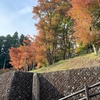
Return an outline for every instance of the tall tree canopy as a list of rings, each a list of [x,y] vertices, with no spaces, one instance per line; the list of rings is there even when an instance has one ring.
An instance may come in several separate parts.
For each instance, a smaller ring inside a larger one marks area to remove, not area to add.
[[[67,15],[71,16],[72,19],[74,19],[74,25],[75,23],[74,32],[75,30],[74,35],[76,38],[76,42],[77,40],[78,44],[80,44],[84,46],[85,45],[90,44],[94,45],[96,41],[98,41],[98,39],[97,35],[99,35],[100,33],[100,31],[98,31],[100,22],[100,0],[71,0],[70,2],[72,6],[72,7],[67,14]],[[96,46],[92,46],[94,47]],[[95,48],[94,49],[95,51]]]
[[[52,0],[38,0],[39,4],[35,7],[33,8],[34,18],[38,18],[40,19],[38,23],[37,25],[36,23],[37,30],[39,30],[39,33],[37,37],[36,38],[37,41],[39,45],[42,45],[42,49],[44,50],[45,54],[46,59],[47,57],[48,64],[51,64],[55,62],[60,59],[66,59],[68,50],[66,49],[68,48],[70,44],[69,45],[68,35],[69,35],[71,31],[70,32],[72,24],[73,23],[69,17],[66,18],[65,14],[69,9],[71,7],[69,3],[70,2],[68,2],[64,0],[60,0],[56,1]],[[43,49],[44,47],[46,49]],[[40,52],[42,52],[41,49]]]
[[[33,66],[37,63],[36,69],[42,66],[46,66],[54,63],[58,61],[63,59],[64,60],[68,58],[73,56],[75,54],[76,44],[83,47],[87,47],[88,50],[88,46],[93,47],[97,54],[98,48],[98,43],[100,43],[100,0],[38,0],[38,5],[34,7],[32,13],[34,14],[33,18],[35,19],[38,18],[39,20],[37,24],[35,25],[38,31],[38,33],[34,38],[29,36],[28,36],[25,38],[22,34],[19,39],[17,31],[13,36],[12,43],[13,48],[9,49],[10,51],[11,62],[10,63],[17,69],[19,69],[24,68],[25,70],[30,67],[28,66]],[[2,48],[0,52],[2,52],[4,46],[3,44],[0,48]],[[8,36],[7,36],[8,40],[12,37]],[[9,43],[8,41],[8,45],[9,47]]]

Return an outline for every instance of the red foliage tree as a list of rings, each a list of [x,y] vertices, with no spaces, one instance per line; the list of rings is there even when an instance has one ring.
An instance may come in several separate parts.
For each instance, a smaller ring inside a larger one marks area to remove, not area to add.
[[[24,62],[22,60],[23,54],[20,46],[20,48],[15,48],[11,47],[13,48],[9,49],[10,60],[11,60],[10,64],[16,69],[21,69],[23,65],[22,63]]]
[[[92,37],[90,33],[90,30],[89,30],[91,26],[92,22],[92,18],[89,14],[88,12],[87,5],[89,1],[90,0],[71,0],[72,8],[69,10],[68,15],[71,16],[72,19],[74,19],[74,25],[75,25],[74,29],[75,33],[74,31],[74,36],[75,36],[78,43],[83,43],[83,45],[85,45],[89,43],[90,42],[91,42]]]
[[[13,65],[14,68],[17,69],[22,69],[23,67],[24,70],[28,70],[28,66],[32,65],[34,63],[32,62],[36,62],[35,61],[36,52],[35,54],[36,50],[35,47],[36,49],[36,47],[34,42],[32,41],[30,41],[24,40],[23,44],[25,45],[19,45],[21,46],[17,48],[13,48],[9,49],[10,60],[11,60],[10,64]]]

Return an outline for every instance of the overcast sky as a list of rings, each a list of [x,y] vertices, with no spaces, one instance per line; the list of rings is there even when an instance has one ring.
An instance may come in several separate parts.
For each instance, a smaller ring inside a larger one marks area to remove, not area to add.
[[[0,36],[4,35],[5,36],[9,34],[13,35],[15,31],[16,33],[16,31],[20,34],[18,35],[22,34],[27,35],[27,34],[33,36],[35,34],[37,34],[36,27],[34,25],[37,21],[33,19],[32,20],[33,15],[32,12],[32,8],[37,5],[37,0],[0,0]]]

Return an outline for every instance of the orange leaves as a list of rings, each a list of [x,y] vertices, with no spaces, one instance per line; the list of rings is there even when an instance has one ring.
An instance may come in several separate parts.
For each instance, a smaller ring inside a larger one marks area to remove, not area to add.
[[[42,64],[39,62],[38,62],[36,67],[37,69],[41,67]]]
[[[88,6],[89,3],[90,5],[91,0],[71,0],[71,4],[74,4],[74,6],[79,6],[85,8],[89,7]]]
[[[60,0],[55,0],[53,1],[58,2]]]
[[[92,37],[90,34],[90,29],[92,22],[93,19],[92,18],[88,12],[88,8],[87,8],[89,3],[90,3],[91,0],[73,0],[71,1],[72,7],[69,11],[68,15],[69,15],[73,18],[75,22],[75,26],[74,31],[75,31],[74,36],[75,36],[78,43],[81,42],[83,42],[83,45],[85,45],[93,40],[92,39],[91,37]]]
[[[22,66],[20,65],[22,65],[20,61],[21,57],[22,57],[22,53],[21,48],[11,48],[10,50],[9,48],[10,60],[11,60],[10,64],[13,65],[14,68],[17,69],[22,68]]]
[[[44,45],[43,41],[39,40],[40,38],[37,39],[36,50],[36,62],[39,63],[37,62],[43,63],[46,56],[46,47]]]
[[[44,46],[41,46],[37,48],[36,53],[36,58],[37,62],[40,61],[41,61],[45,58],[44,54],[45,56],[45,50]]]
[[[89,43],[94,41],[94,38],[96,34],[93,28],[93,26],[92,29],[92,33],[90,29],[91,25],[92,27],[93,25],[93,19],[94,21],[93,15],[92,13],[96,10],[97,10],[99,6],[100,9],[99,2],[100,4],[100,0],[71,0],[72,8],[69,10],[68,15],[72,17],[73,20],[74,18],[75,23],[74,32],[75,30],[74,36],[75,36],[78,43],[81,42],[85,45]]]
[[[11,60],[10,64],[14,66],[13,67],[16,69],[20,69],[23,68],[24,62],[28,65],[31,65],[35,59],[36,53],[35,55],[35,50],[36,46],[35,46],[34,42],[30,42],[29,45],[24,44],[23,47],[21,44],[20,47],[16,48],[13,48],[9,49],[10,60]],[[24,43],[27,43],[29,41],[24,40]]]
[[[27,36],[29,40],[30,41],[24,40],[23,43],[24,41],[24,45],[21,45],[17,48],[13,48],[9,49],[10,60],[11,60],[10,64],[13,65],[14,68],[16,69],[20,69],[24,67],[24,63],[25,64],[29,65],[27,67],[31,65],[33,65],[34,61],[35,62],[38,64],[37,67],[38,69],[40,67],[42,63],[44,63],[45,56],[45,52],[46,50],[44,46],[42,44],[41,46],[40,38],[37,38],[35,42],[34,39],[32,37],[28,36]],[[28,44],[29,45],[26,44],[27,42]]]
[[[28,40],[23,40],[24,43],[28,43]]]

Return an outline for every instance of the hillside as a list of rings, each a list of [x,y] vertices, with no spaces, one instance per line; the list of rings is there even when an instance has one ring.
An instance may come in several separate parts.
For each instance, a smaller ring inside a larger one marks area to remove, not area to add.
[[[65,60],[62,60],[54,64],[47,67],[45,67],[38,69],[30,71],[31,72],[35,72],[39,73],[50,72],[54,71],[67,70],[81,68],[89,67],[88,68],[97,66],[98,68],[100,65],[100,54],[96,56],[92,53],[90,54],[88,54],[76,57]]]

